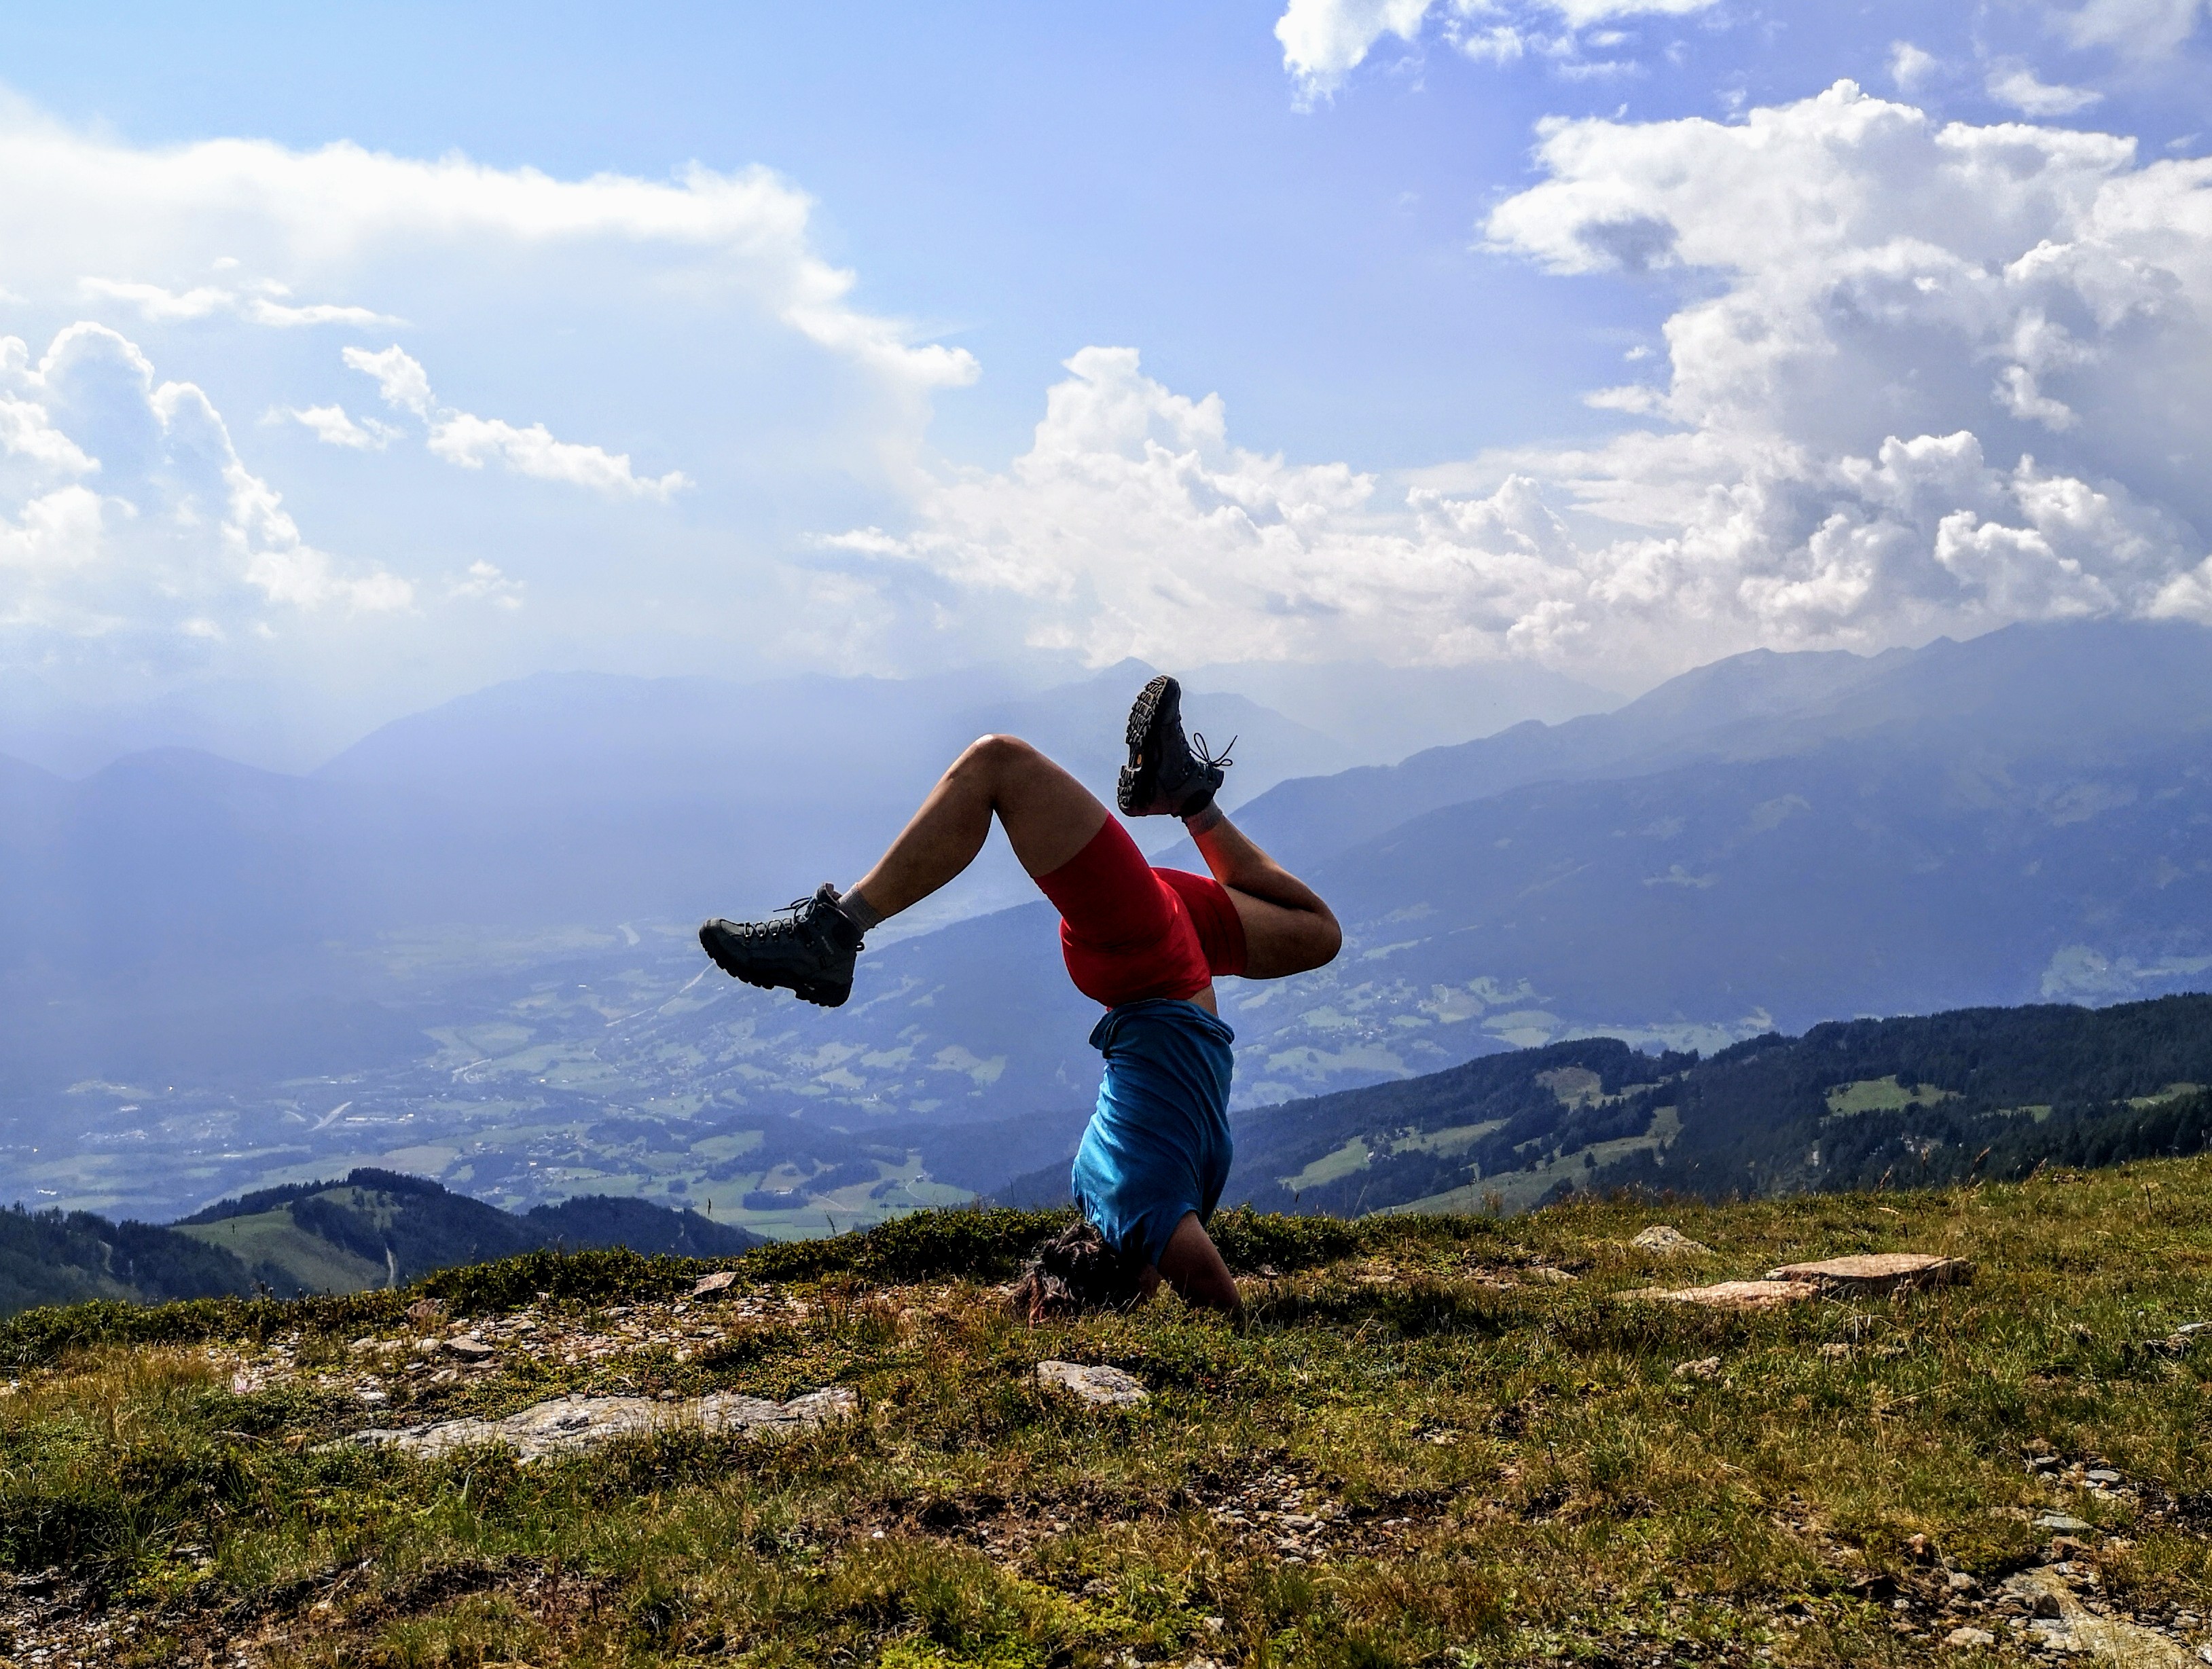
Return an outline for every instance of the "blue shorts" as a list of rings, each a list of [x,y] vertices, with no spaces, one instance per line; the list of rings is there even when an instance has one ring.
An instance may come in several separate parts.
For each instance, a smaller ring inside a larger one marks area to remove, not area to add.
[[[1188,1000],[1153,999],[1115,1006],[1101,1019],[1089,1040],[1106,1058],[1098,1100],[1073,1163],[1070,1187],[1075,1201],[1109,1243],[1154,1265],[1185,1213],[1209,1220],[1225,1186],[1234,1153],[1226,1111],[1233,1069],[1233,1031],[1218,1017]]]

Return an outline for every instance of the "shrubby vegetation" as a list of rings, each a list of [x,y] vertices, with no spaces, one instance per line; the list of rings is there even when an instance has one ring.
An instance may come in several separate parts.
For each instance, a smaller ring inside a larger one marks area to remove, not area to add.
[[[994,1286],[1061,1217],[1006,1211],[944,1211],[744,1256],[729,1299],[683,1308],[688,1356],[650,1338],[707,1262],[544,1252],[436,1275],[398,1293],[42,1310],[0,1326],[16,1383],[0,1429],[0,1562],[63,1619],[98,1617],[125,1666],[185,1662],[250,1635],[272,1666],[699,1664],[1086,1669],[1200,1660],[1306,1669],[1455,1669],[1539,1662],[1843,1664],[1932,1661],[1959,1623],[2008,1630],[1992,1604],[2004,1579],[2051,1553],[2050,1511],[2081,1517],[2070,1566],[2099,1605],[2165,1628],[2183,1653],[2203,1642],[2212,1557],[2203,1484],[2212,1355],[2179,1329],[2212,1316],[2212,1161],[2197,1159],[1948,1189],[1666,1206],[1662,1217],[1713,1250],[1685,1261],[1634,1251],[1649,1202],[1580,1199],[1518,1218],[1220,1216],[1219,1241],[1248,1287],[1244,1326],[1161,1303],[1026,1330]],[[788,1395],[831,1383],[860,1394],[857,1421],[769,1444],[675,1429],[526,1466],[493,1447],[432,1459],[319,1445],[354,1427],[511,1411],[559,1393]],[[1971,1259],[1972,1284],[1893,1299],[1815,1301],[1761,1314],[1692,1310],[1623,1296],[1654,1282],[1746,1276],[1798,1258],[1903,1247]],[[495,1370],[450,1384],[377,1348],[418,1335],[426,1298],[456,1327],[528,1311],[538,1341],[594,1336],[623,1344],[611,1354],[512,1349]],[[1030,1369],[1043,1357],[1120,1366],[1152,1390],[1141,1408],[1099,1411],[1038,1388]],[[290,1363],[234,1390],[234,1363]],[[364,1375],[389,1390],[388,1406],[355,1395]],[[2108,1491],[2079,1481],[2087,1466],[2118,1477]]]

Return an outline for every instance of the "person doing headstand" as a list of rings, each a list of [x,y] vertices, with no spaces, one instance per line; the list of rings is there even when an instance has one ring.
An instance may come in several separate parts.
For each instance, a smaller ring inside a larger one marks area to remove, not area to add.
[[[699,931],[703,950],[732,977],[832,1008],[847,1000],[865,932],[951,882],[978,856],[995,814],[1023,866],[1060,913],[1063,957],[1076,987],[1107,1010],[1089,1039],[1105,1058],[1097,1102],[1074,1161],[1071,1190],[1085,1221],[1077,1226],[1121,1271],[1112,1292],[1141,1301],[1164,1279],[1188,1302],[1237,1312],[1238,1290],[1206,1229],[1227,1179],[1233,1151],[1227,1119],[1234,1035],[1219,1017],[1212,980],[1218,974],[1273,980],[1320,968],[1338,953],[1341,930],[1324,901],[1236,828],[1214,800],[1230,760],[1193,750],[1182,730],[1177,681],[1164,676],[1148,683],[1132,708],[1116,799],[1124,815],[1181,817],[1212,877],[1149,866],[1128,833],[1077,780],[1033,746],[1011,736],[984,736],[961,753],[877,865],[842,895],[830,883],[774,919],[741,923],[710,919]],[[1074,1233],[1048,1247],[1025,1281],[1033,1320],[1084,1284],[1067,1278]]]

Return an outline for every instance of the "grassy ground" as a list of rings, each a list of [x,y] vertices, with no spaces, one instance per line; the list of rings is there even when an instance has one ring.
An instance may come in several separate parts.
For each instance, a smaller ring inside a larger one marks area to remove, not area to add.
[[[541,1256],[346,1300],[35,1313],[0,1329],[15,1386],[0,1402],[0,1556],[16,1575],[0,1641],[14,1661],[409,1666],[689,1664],[1356,1666],[1936,1661],[1961,1623],[1996,1635],[1983,1661],[2031,1656],[2002,1579],[2053,1557],[2051,1511],[2090,1522],[2055,1551],[2092,1608],[2142,1621],[2194,1651],[2212,1598],[2212,1496],[2206,1480],[2212,1332],[2192,1352],[2172,1336],[2212,1313],[2212,1162],[2188,1162],[1940,1194],[1826,1197],[1718,1207],[1612,1201],[1510,1219],[1221,1220],[1251,1311],[1243,1329],[1164,1303],[1035,1332],[1013,1325],[995,1288],[1045,1218],[952,1212],[747,1259],[738,1297],[714,1308],[677,1302],[699,1266]],[[356,1427],[515,1410],[560,1391],[792,1395],[834,1382],[862,1394],[857,1423],[777,1441],[673,1432],[523,1467],[496,1449],[431,1460],[315,1445]],[[1891,1248],[1971,1257],[1971,1284],[1893,1301],[1816,1302],[1765,1314],[1706,1313],[1616,1298],[1623,1289],[1745,1276],[1800,1258]],[[1028,1369],[1047,1356],[1122,1366],[1153,1389],[1139,1409],[1103,1413],[1036,1387]],[[496,1369],[457,1375],[397,1343],[459,1324],[503,1341]],[[1624,1244],[1648,1223],[1670,1222],[1713,1253],[1665,1264]]]

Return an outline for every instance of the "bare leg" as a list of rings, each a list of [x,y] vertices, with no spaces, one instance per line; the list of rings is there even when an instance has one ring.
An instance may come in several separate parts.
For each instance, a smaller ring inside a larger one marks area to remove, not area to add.
[[[1241,1314],[1241,1299],[1231,1275],[1194,1211],[1184,1215],[1164,1249],[1157,1268],[1146,1271],[1142,1295],[1148,1300],[1164,1279],[1190,1305],[1219,1309],[1234,1316]]]
[[[1185,822],[1215,879],[1231,892],[1248,941],[1245,976],[1256,979],[1279,978],[1319,968],[1334,959],[1341,945],[1341,928],[1325,901],[1241,832],[1215,804]]]
[[[1078,780],[1034,747],[1015,737],[992,734],[970,744],[936,784],[923,804],[880,859],[845,896],[849,901],[857,893],[879,917],[894,916],[951,881],[975,860],[997,815],[1018,857],[1031,877],[1048,874],[1077,856],[1105,822],[1106,810]]]

